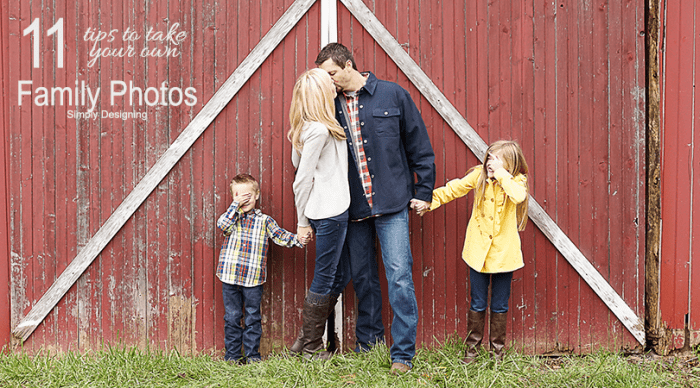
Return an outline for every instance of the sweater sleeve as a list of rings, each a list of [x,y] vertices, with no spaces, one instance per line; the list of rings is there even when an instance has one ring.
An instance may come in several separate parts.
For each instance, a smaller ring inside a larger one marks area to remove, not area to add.
[[[311,191],[314,184],[314,176],[321,154],[323,148],[330,135],[325,125],[318,123],[309,123],[302,133],[303,148],[301,154],[293,186],[293,190],[295,195],[295,202],[298,220],[298,226],[309,226],[308,218],[305,216],[305,212]]]

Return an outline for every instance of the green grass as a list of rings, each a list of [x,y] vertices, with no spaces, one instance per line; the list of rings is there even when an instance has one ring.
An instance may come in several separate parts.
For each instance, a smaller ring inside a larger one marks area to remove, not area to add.
[[[700,387],[700,369],[697,365],[697,357],[684,361],[673,358],[653,361],[642,356],[627,357],[610,353],[601,353],[583,357],[546,358],[508,354],[503,362],[497,363],[486,354],[469,366],[460,363],[463,346],[458,340],[438,348],[418,350],[412,371],[402,376],[395,376],[389,373],[390,362],[388,349],[382,345],[367,353],[338,355],[327,361],[308,361],[283,355],[275,355],[260,363],[242,366],[227,363],[209,356],[185,357],[176,352],[146,351],[135,349],[108,349],[84,355],[74,353],[31,356],[20,353],[0,355],[0,387],[293,387],[572,387]]]

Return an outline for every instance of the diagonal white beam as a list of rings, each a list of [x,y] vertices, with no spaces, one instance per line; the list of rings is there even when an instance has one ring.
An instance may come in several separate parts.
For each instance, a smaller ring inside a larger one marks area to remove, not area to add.
[[[296,0],[255,47],[189,124],[103,225],[88,242],[76,257],[13,331],[13,336],[25,341],[93,261],[162,180],[168,174],[181,158],[254,73],[313,4],[317,0]]]
[[[385,51],[438,112],[479,159],[483,161],[487,145],[430,79],[405,51],[391,34],[361,0],[340,0]],[[533,221],[608,307],[627,328],[640,344],[645,345],[645,334],[643,322],[585,257],[575,245],[536,201],[531,195],[529,201],[529,215]]]

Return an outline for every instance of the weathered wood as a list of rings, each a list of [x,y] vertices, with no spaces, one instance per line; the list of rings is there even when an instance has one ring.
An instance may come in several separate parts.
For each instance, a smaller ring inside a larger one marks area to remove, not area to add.
[[[361,0],[341,0],[348,9],[378,43],[383,48],[418,89],[479,159],[483,160],[487,145],[429,78],[413,60]],[[580,251],[536,201],[531,195],[529,209],[530,217],[537,225],[553,244],[632,334],[640,344],[645,345],[644,324],[634,312],[590,263]]]
[[[233,73],[178,137],[98,231],[83,248],[76,257],[13,331],[13,336],[25,341],[59,301],[144,201],[187,151],[214,119],[235,95],[313,4],[316,0],[296,0],[285,13]]]
[[[647,326],[647,340],[654,351],[658,354],[666,354],[668,347],[666,341],[663,341],[661,319],[659,312],[659,270],[661,226],[661,207],[660,172],[661,168],[660,129],[660,105],[661,101],[659,79],[659,50],[660,29],[659,0],[650,0],[647,18],[647,30],[646,35],[647,49],[647,110],[646,163],[647,167],[646,176],[646,244],[645,267],[645,319]]]

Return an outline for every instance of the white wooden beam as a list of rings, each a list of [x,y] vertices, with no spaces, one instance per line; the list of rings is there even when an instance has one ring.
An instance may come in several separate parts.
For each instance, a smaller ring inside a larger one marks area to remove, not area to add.
[[[478,158],[483,161],[487,145],[430,79],[405,51],[391,34],[361,0],[341,0],[348,9],[392,59]],[[640,344],[645,345],[645,334],[643,322],[585,257],[567,236],[536,201],[531,195],[529,201],[529,215],[533,221],[567,260],[632,334]]]
[[[321,47],[325,47],[329,43],[337,42],[337,0],[321,0]]]
[[[275,24],[189,124],[103,225],[88,242],[59,277],[13,331],[13,335],[23,341],[27,339],[36,328],[77,280],[161,181],[166,176],[215,118],[219,114],[307,11],[316,0],[296,0]]]

